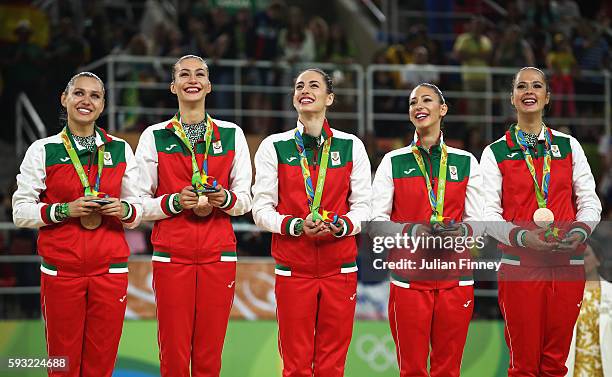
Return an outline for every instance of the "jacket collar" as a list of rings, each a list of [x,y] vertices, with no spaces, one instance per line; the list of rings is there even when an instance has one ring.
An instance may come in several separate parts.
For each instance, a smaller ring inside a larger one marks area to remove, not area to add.
[[[220,140],[220,134],[217,126],[213,118],[207,113],[205,113],[205,120],[206,122],[209,118],[213,128],[213,131],[212,142]],[[180,119],[180,114],[178,111],[173,118],[168,121],[168,123],[165,128],[169,130],[173,133],[174,133],[174,129],[173,124],[175,122],[179,122],[177,123],[181,124]]]
[[[506,142],[510,150],[521,150],[520,146],[516,137],[516,132],[517,124],[512,124],[508,130],[506,131],[505,136]],[[554,136],[550,128],[546,126],[542,128],[538,136],[538,142],[542,142],[545,141],[545,132],[548,132],[552,143]]]
[[[95,143],[97,148],[101,147],[103,145],[110,143],[112,139],[106,132],[105,130],[97,126],[94,126]],[[79,153],[86,150],[85,147],[78,143],[74,138],[72,132],[68,129],[68,135],[72,143],[76,148]]]
[[[321,134],[319,137],[319,144],[321,144],[328,138],[333,136],[333,133],[330,127],[327,119],[325,117],[324,121]],[[296,127],[302,136],[304,136],[304,126],[298,119]]]
[[[425,149],[422,145],[417,131],[414,132],[413,140],[414,144],[418,147]],[[438,146],[444,143],[443,133],[441,130],[439,135],[438,142],[434,145],[432,147]]]

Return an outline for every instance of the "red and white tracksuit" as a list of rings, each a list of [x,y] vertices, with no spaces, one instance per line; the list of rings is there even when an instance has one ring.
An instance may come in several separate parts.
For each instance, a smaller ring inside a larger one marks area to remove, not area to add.
[[[101,179],[100,191],[130,204],[130,212],[124,220],[102,215],[102,225],[93,231],[81,227],[79,218],[70,218],[60,221],[54,216],[57,204],[73,201],[83,196],[83,187],[58,134],[35,142],[27,150],[17,178],[18,187],[13,197],[13,218],[17,227],[39,228],[38,252],[42,258],[41,271],[41,303],[44,320],[48,353],[50,357],[64,356],[68,358],[69,371],[48,370],[50,376],[111,377],[113,370],[127,302],[127,262],[129,251],[124,235],[123,227],[134,228],[139,224],[142,214],[140,200],[135,190],[138,171],[131,148],[125,141],[108,135],[102,129],[96,128],[96,145],[105,145],[104,167]],[[97,156],[76,143],[76,151],[91,182],[95,182],[97,171]]]
[[[320,208],[338,213],[346,225],[341,236],[330,235],[316,238],[296,234],[294,227],[298,218],[306,218],[309,212],[298,151],[294,139],[294,130],[272,135],[263,140],[255,156],[256,179],[253,188],[253,218],[258,226],[273,233],[271,251],[277,264],[275,289],[279,330],[278,346],[283,363],[283,377],[315,376],[320,377],[343,377],[346,357],[351,338],[356,300],[357,276],[355,235],[360,232],[361,222],[369,219],[371,191],[370,165],[363,143],[353,135],[330,129],[326,121],[320,140],[333,135],[326,179]],[[306,150],[313,186],[316,187],[322,148],[306,144]],[[298,122],[297,127],[303,133],[303,125]],[[304,134],[305,145],[308,138],[315,140]]]
[[[226,190],[227,200],[220,208],[214,208],[210,215],[203,217],[196,216],[192,210],[178,210],[173,204],[173,198],[186,186],[191,186],[192,169],[191,154],[185,145],[174,133],[170,121],[150,126],[142,133],[136,153],[136,157],[140,171],[139,187],[144,209],[143,220],[156,221],[151,235],[154,249],[153,262],[153,286],[156,298],[161,371],[162,377],[190,376],[199,377],[216,377],[220,374],[222,349],[235,289],[236,257],[236,240],[229,216],[239,216],[249,211],[251,207],[250,185],[252,177],[248,146],[242,130],[232,123],[214,119],[214,133],[221,139],[211,142],[208,159],[208,176],[213,176]],[[205,143],[203,139],[196,144],[197,161],[201,168]]]
[[[571,342],[573,328],[580,310],[584,287],[583,248],[570,252],[540,252],[524,248],[520,240],[523,233],[536,227],[532,220],[533,213],[538,209],[533,180],[526,165],[512,126],[504,136],[485,148],[481,159],[486,203],[485,212],[488,233],[499,241],[502,252],[502,265],[498,274],[499,286],[499,305],[506,324],[505,335],[510,354],[509,376],[564,376],[567,371],[565,364]],[[600,220],[601,205],[595,191],[595,183],[583,150],[575,138],[551,129],[551,170],[547,207],[555,214],[555,220],[564,231],[576,231],[588,236]],[[534,161],[538,182],[542,181],[544,130],[540,134]]]
[[[396,346],[396,351],[401,377],[432,376],[459,376],[463,351],[474,304],[472,271],[452,271],[438,276],[435,271],[392,271],[391,276],[389,307],[389,318],[391,330]],[[392,229],[412,235],[416,224],[427,224],[432,213],[425,181],[410,146],[387,152],[378,168],[373,183],[372,216],[373,226],[382,227],[388,231]],[[483,229],[479,222],[482,217],[481,191],[482,181],[479,164],[471,153],[448,146],[448,165],[445,201],[443,215],[457,222],[465,222],[470,236],[478,236]],[[422,148],[415,132],[415,139],[422,155],[435,192],[437,192],[441,148],[438,144],[427,150]],[[440,251],[430,252],[418,250],[413,254],[405,253],[399,257],[413,259],[418,267],[423,259],[429,259],[432,253],[437,258],[465,258],[470,257],[451,251]],[[430,371],[426,370],[429,356]],[[390,221],[397,224],[378,223]]]

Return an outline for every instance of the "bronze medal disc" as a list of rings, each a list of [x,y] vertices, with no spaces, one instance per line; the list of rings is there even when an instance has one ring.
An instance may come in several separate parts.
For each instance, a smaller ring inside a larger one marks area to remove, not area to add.
[[[92,230],[96,229],[101,225],[102,221],[102,216],[98,213],[92,213],[92,214],[85,216],[80,217],[80,221],[83,228],[90,230]]]
[[[208,197],[204,196],[200,196],[198,199],[198,203],[196,207],[192,210],[197,216],[204,217],[209,215],[212,211],[212,207],[208,202]]]
[[[543,207],[545,208],[540,208],[534,212],[533,217],[533,219],[536,225],[541,228],[545,228],[552,224],[554,221],[554,214],[550,209]]]

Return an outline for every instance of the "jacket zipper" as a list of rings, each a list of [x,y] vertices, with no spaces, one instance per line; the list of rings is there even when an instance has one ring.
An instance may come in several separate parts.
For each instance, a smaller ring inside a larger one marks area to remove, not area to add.
[[[313,148],[312,157],[313,155],[313,173],[310,174],[313,175],[317,174],[317,180],[316,184],[318,184],[318,161],[319,149],[317,145],[315,144]],[[315,245],[315,277],[319,277],[319,243],[317,238],[316,237],[314,241]],[[316,190],[316,186],[312,188]]]
[[[429,168],[430,172],[429,177],[430,183],[432,186],[433,189],[435,183],[434,180],[433,170],[433,166],[431,158],[429,154],[429,152],[425,153],[425,154],[429,162]]]

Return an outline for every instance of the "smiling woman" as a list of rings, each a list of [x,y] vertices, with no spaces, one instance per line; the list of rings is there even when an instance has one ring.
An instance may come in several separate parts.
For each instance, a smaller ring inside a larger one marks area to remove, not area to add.
[[[296,128],[283,133],[271,135],[262,142],[255,156],[256,178],[254,186],[253,219],[259,227],[273,233],[272,254],[277,264],[275,287],[279,333],[279,352],[283,359],[283,376],[343,376],[346,356],[351,338],[356,300],[357,275],[355,235],[360,232],[362,222],[367,220],[370,212],[370,165],[363,143],[356,136],[332,129],[326,117],[327,109],[334,102],[333,84],[329,76],[321,69],[311,68],[300,73],[294,82],[293,104],[298,114]],[[316,181],[311,177],[316,174]]]
[[[482,210],[481,191],[482,182],[478,161],[468,152],[448,146],[444,141],[441,124],[449,109],[439,88],[431,83],[421,83],[411,92],[409,102],[409,118],[416,128],[412,145],[389,152],[384,156],[373,181],[372,220],[393,224],[398,234],[404,234],[415,239],[454,240],[455,245],[463,243],[467,236],[478,236]],[[463,266],[462,259],[454,260],[461,249],[445,250],[440,246],[438,264],[432,264],[422,256],[431,248],[422,244],[409,250],[390,253],[389,259],[393,262],[409,260],[425,273],[420,274],[399,263],[391,269],[389,319],[396,350],[401,376],[421,376],[432,375],[459,376],[464,346],[473,309],[474,296],[471,269]],[[449,273],[438,274],[441,269]]]
[[[89,72],[81,72],[70,80],[61,96],[61,102],[66,114],[65,125],[60,134],[36,141],[28,148],[17,177],[18,188],[13,197],[13,218],[18,227],[39,228],[38,251],[42,257],[41,272],[41,300],[49,357],[67,357],[69,367],[62,370],[50,368],[49,375],[92,375],[108,377],[112,374],[121,333],[127,300],[127,260],[129,252],[122,228],[134,228],[140,223],[142,208],[136,191],[137,169],[131,148],[125,141],[109,135],[94,124],[104,108],[104,85],[97,76]]]
[[[499,271],[499,304],[506,323],[506,339],[510,352],[509,376],[540,375],[564,376],[567,371],[565,364],[571,342],[573,328],[580,310],[584,286],[584,243],[600,220],[601,204],[595,192],[595,183],[583,150],[575,138],[552,129],[543,123],[544,109],[551,99],[546,76],[541,70],[533,67],[524,67],[514,77],[510,101],[516,109],[517,120],[501,138],[485,148],[481,161],[484,176],[485,214],[489,234],[498,240],[502,255],[502,265]]]
[[[204,60],[199,56],[187,55],[182,57],[173,65],[170,91],[177,96],[179,110],[172,119],[148,127],[142,134],[135,154],[140,170],[140,192],[143,202],[145,220],[155,221],[152,239],[154,248],[153,271],[159,330],[160,368],[162,377],[183,376],[195,375],[218,376],[221,368],[221,355],[235,288],[236,262],[236,240],[229,216],[239,216],[249,211],[251,206],[250,186],[252,177],[247,143],[243,132],[236,124],[212,118],[205,110],[206,98],[212,91],[208,68]]]

